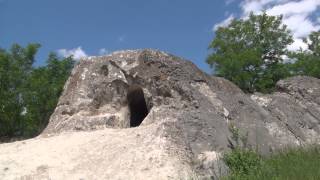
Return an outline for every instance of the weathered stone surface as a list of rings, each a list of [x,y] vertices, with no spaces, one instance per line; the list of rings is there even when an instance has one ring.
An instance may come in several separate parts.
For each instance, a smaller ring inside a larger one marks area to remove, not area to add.
[[[271,95],[256,94],[251,96],[257,103],[269,112],[271,116],[275,118],[274,122],[266,126],[272,134],[278,138],[282,144],[289,140],[291,142],[301,145],[320,142],[320,135],[319,137],[320,127],[320,80],[316,78],[302,76],[299,76],[281,80],[277,84],[277,91]]]
[[[220,158],[222,153],[228,151],[235,146],[245,146],[253,148],[264,154],[284,147],[316,143],[320,143],[319,135],[320,111],[320,80],[308,77],[296,77],[281,81],[277,85],[278,91],[270,95],[257,94],[249,95],[245,94],[232,83],[222,78],[207,75],[190,62],[166,53],[147,49],[148,50],[120,51],[104,57],[90,57],[79,62],[66,84],[65,89],[47,127],[42,134],[36,139],[9,144],[0,145],[0,164],[6,164],[7,170],[0,170],[0,177],[39,177],[38,169],[45,171],[47,176],[66,179],[78,178],[91,179],[159,179],[216,178],[226,173],[227,169]],[[33,147],[42,148],[43,153],[37,153],[37,150],[27,149]],[[232,138],[238,129],[240,136],[239,140]],[[16,152],[8,156],[2,155],[7,152]],[[68,158],[64,156],[64,152],[68,153]]]

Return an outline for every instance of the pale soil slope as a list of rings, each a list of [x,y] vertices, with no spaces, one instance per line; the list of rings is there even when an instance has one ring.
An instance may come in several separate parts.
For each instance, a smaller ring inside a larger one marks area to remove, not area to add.
[[[57,136],[47,137],[40,137],[33,139],[12,143],[0,144],[0,179],[98,179],[185,179],[191,176],[190,172],[190,167],[182,160],[183,158],[177,149],[168,142],[165,137],[161,137],[161,130],[152,125],[143,127],[126,129],[110,129],[88,132],[75,132],[64,133]],[[159,131],[159,133],[150,133],[146,131]],[[177,153],[170,155],[169,151]],[[145,137],[141,134],[149,134]],[[158,134],[159,136],[152,135]]]

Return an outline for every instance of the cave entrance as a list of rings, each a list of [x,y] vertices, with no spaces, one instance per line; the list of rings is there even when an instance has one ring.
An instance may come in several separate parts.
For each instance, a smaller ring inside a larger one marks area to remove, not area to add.
[[[144,96],[144,95],[143,91],[141,87],[137,85],[133,85],[128,88],[127,97],[128,106],[130,111],[130,127],[134,127],[139,126],[147,115],[148,114],[148,110]]]

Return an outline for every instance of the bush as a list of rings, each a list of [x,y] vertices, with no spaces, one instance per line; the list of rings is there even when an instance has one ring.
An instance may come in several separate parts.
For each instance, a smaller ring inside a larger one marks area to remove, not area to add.
[[[305,180],[316,180],[320,179],[320,146],[312,146],[314,147],[302,148],[293,148],[284,150],[280,152],[274,154],[268,157],[262,157],[253,151],[249,150],[240,149],[238,148],[229,153],[225,154],[224,160],[230,169],[230,175],[222,179],[229,180],[239,180],[243,179],[250,180]]]
[[[262,161],[262,158],[256,153],[254,151],[241,149],[239,148],[235,148],[231,153],[225,154],[224,158],[223,159],[226,164],[230,169],[230,173],[231,173],[230,177],[226,179],[240,179],[249,175],[250,175],[255,172],[260,170]]]

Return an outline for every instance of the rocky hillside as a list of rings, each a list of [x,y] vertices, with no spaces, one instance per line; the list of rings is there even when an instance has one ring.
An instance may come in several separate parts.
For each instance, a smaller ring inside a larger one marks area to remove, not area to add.
[[[163,52],[151,50],[117,51],[109,56],[84,58],[74,69],[47,127],[39,137],[24,141],[0,145],[0,179],[30,178],[38,179],[164,179],[217,178],[227,172],[227,168],[220,159],[222,153],[236,146],[244,146],[253,148],[264,154],[289,146],[293,146],[320,143],[320,80],[309,77],[295,77],[277,82],[277,91],[269,95],[259,94],[247,95],[232,83],[224,79],[207,75],[190,62]]]

